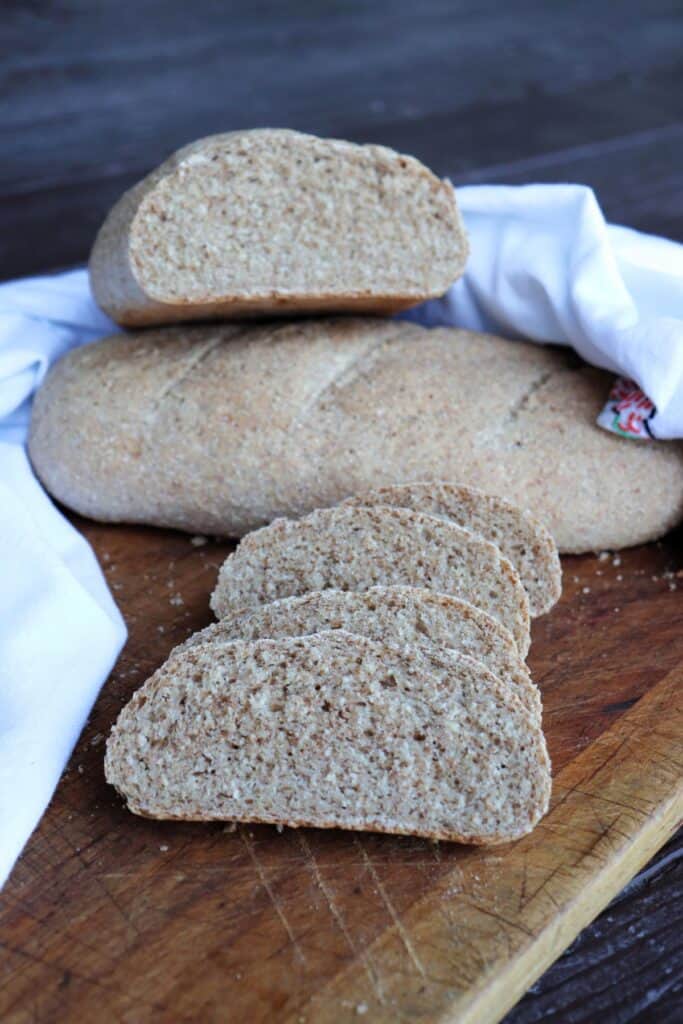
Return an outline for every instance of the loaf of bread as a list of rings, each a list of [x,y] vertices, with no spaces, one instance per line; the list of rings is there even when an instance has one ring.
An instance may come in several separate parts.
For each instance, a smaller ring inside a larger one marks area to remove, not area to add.
[[[122,325],[164,324],[175,321],[331,311],[386,312],[404,309],[430,296],[441,296],[464,269],[468,248],[453,189],[415,159],[378,146],[323,139],[286,130],[251,130],[211,136],[184,147],[121,198],[109,214],[96,239],[90,262],[93,293],[103,310]]]
[[[291,826],[337,827],[416,835],[475,843],[502,843],[528,833],[547,809],[550,789],[549,763],[542,731],[510,689],[500,684],[482,665],[464,656],[441,669],[414,649],[401,650],[338,630],[300,638],[196,645],[174,656],[137,692],[122,711],[108,741],[105,762],[106,778],[121,792],[133,812],[155,818],[265,822]]]
[[[177,651],[210,641],[252,640],[306,635],[332,629],[337,629],[402,646],[411,645],[423,647],[445,658],[452,649],[482,662],[491,673],[510,686],[534,717],[540,718],[541,704],[539,691],[532,681],[511,633],[491,616],[464,600],[422,588],[399,586],[377,586],[363,592],[332,590],[315,591],[236,612],[192,635]]]
[[[345,505],[367,506],[384,505],[408,508],[448,519],[456,524],[479,534],[496,545],[515,568],[527,592],[532,617],[548,612],[561,596],[561,567],[556,546],[548,530],[534,517],[501,498],[481,491],[447,482],[418,482],[385,487],[346,499]]]
[[[312,590],[335,589],[364,591],[376,585],[396,584],[422,587],[463,598],[495,618],[510,631],[523,657],[529,648],[529,622],[528,599],[515,570],[495,545],[445,520],[404,509],[387,507],[359,508],[340,507],[317,510],[298,520],[280,519],[246,536],[222,565],[210,605],[218,618],[284,597],[300,595]]]
[[[295,516],[376,487],[419,480],[453,480],[505,498],[530,512],[548,527],[561,551],[576,552],[626,546],[656,538],[675,525],[683,516],[683,445],[677,442],[636,442],[611,435],[594,424],[610,386],[610,375],[578,364],[568,351],[450,329],[426,329],[407,323],[363,317],[261,325],[233,325],[169,328],[109,339],[71,351],[52,369],[35,399],[30,442],[32,462],[45,487],[60,501],[81,514],[107,521],[138,522],[236,537],[279,516]]]

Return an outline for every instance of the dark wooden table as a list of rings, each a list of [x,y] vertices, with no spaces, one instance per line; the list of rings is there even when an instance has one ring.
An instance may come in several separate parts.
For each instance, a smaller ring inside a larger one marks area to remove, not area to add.
[[[105,0],[19,0],[3,3],[0,24],[3,159],[0,163],[0,279],[49,270],[84,261],[102,215],[123,190],[176,147],[202,134],[241,127],[280,125],[363,141],[377,141],[413,153],[457,183],[577,180],[593,186],[609,219],[678,239],[683,237],[682,15],[677,2],[581,0],[566,4],[524,0],[503,5],[497,0],[377,0],[373,3],[292,0],[288,3],[150,0],[127,4]],[[548,1020],[563,1022],[675,1022],[683,1015],[683,841],[675,838],[530,991],[506,1019],[509,1024]]]

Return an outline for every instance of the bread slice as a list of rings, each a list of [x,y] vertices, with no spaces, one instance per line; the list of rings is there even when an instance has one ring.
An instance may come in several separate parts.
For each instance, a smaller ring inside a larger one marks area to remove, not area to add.
[[[166,324],[172,321],[332,311],[392,312],[441,294],[463,273],[468,246],[451,184],[439,179],[417,160],[383,147],[323,139],[287,130],[261,129],[210,136],[183,148],[122,197],[109,214],[96,239],[89,264],[94,295],[104,311],[122,325]]]
[[[123,709],[107,743],[105,777],[123,794],[132,812],[155,818],[265,822],[291,826],[337,827],[416,835],[475,843],[502,843],[528,833],[547,809],[550,789],[549,763],[542,731],[514,695],[477,663],[461,655],[462,665],[441,674],[427,675],[421,655],[408,647],[402,653],[379,642],[337,630],[301,638],[199,644],[171,657]]]
[[[352,633],[398,645],[416,645],[446,656],[452,648],[479,661],[494,675],[510,686],[535,718],[541,718],[541,703],[539,690],[533,683],[512,636],[496,619],[462,599],[420,588],[400,586],[378,586],[363,592],[332,590],[315,591],[296,597],[284,598],[268,604],[234,613],[192,635],[177,651],[210,641],[252,640],[304,635],[332,629],[342,629]]]
[[[386,505],[408,508],[432,515],[444,517],[462,527],[477,533],[498,546],[502,553],[515,567],[527,592],[532,617],[548,612],[561,596],[561,568],[557,548],[550,533],[538,519],[504,499],[476,489],[448,482],[435,482],[429,481],[384,487],[346,499],[345,505],[365,506]]]
[[[246,536],[222,565],[210,605],[219,619],[242,609],[315,590],[332,589],[364,591],[379,584],[418,586],[463,598],[493,616],[511,632],[523,657],[529,646],[528,598],[513,567],[493,544],[445,520],[404,509],[386,507],[366,508],[337,507],[317,510],[298,520],[281,519]]]

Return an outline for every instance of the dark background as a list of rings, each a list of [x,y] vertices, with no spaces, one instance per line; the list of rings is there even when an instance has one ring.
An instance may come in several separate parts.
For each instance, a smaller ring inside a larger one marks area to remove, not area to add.
[[[284,126],[361,141],[377,141],[418,155],[436,171],[458,182],[582,181],[594,187],[609,218],[679,239],[683,236],[683,37],[682,0],[575,0],[375,0],[366,3],[325,0],[225,3],[209,0],[53,0],[0,0],[0,77],[2,152],[0,163],[0,279],[85,261],[97,226],[119,194],[181,144],[205,134],[242,127]]]
[[[478,0],[376,0],[366,3],[305,0],[229,3],[212,0],[146,0],[114,3],[109,0],[0,0],[0,278],[52,270],[84,261],[102,217],[121,192],[179,146],[201,135],[243,127],[283,126],[360,141],[376,141],[415,154],[455,183],[579,181],[593,186],[609,219],[681,240],[683,234],[683,0],[577,0]],[[508,1024],[530,1024],[534,1021],[675,1024],[683,1019],[683,842],[674,840],[653,863],[577,941],[507,1018]]]

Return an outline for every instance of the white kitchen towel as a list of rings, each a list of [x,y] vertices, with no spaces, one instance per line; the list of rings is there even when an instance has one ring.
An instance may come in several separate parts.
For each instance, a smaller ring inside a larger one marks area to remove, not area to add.
[[[90,548],[51,503],[32,474],[24,449],[32,396],[51,364],[70,347],[91,342],[116,328],[94,305],[85,269],[0,285],[0,885],[41,815],[95,699],[125,639],[125,628]],[[683,437],[683,246],[606,224],[592,192],[584,187],[570,186],[470,187],[458,191],[471,248],[466,276],[443,298],[408,314],[426,324],[452,324],[574,346],[586,359],[638,383],[657,409],[647,420],[651,432],[661,438]],[[624,384],[611,405],[624,402]],[[610,408],[607,424],[613,429],[614,410]]]
[[[126,629],[89,545],[52,504],[31,471],[24,445],[30,412],[29,397],[42,379],[49,364],[74,345],[89,341],[111,330],[110,322],[94,306],[83,270],[79,272],[0,286],[0,886],[4,882],[23,846],[42,815],[100,689],[125,641]]]

